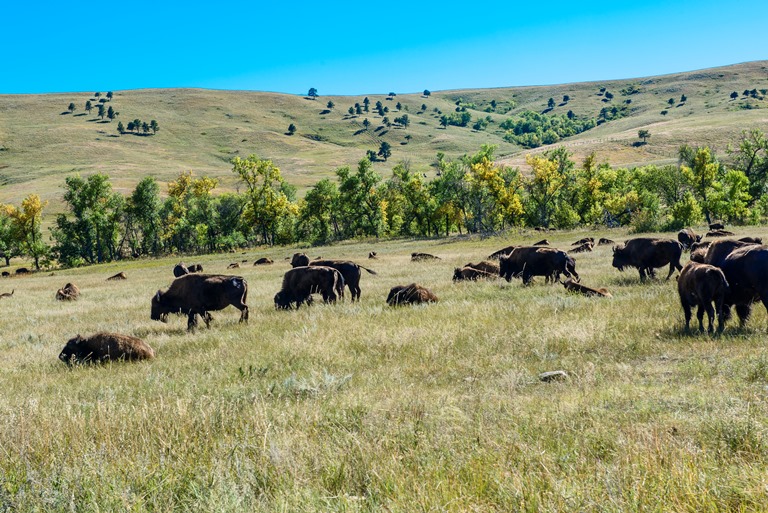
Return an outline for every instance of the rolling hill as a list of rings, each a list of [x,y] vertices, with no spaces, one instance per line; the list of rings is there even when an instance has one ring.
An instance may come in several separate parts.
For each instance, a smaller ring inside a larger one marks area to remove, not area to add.
[[[580,118],[597,118],[603,107],[623,109],[626,115],[561,141],[577,159],[596,151],[599,161],[621,166],[675,162],[677,150],[681,144],[708,145],[722,153],[728,144],[736,141],[742,130],[752,128],[768,129],[768,60],[655,77],[558,85],[433,92],[429,95],[415,94],[305,97],[263,92],[178,89],[116,91],[108,104],[121,114],[113,122],[83,110],[87,100],[98,106],[98,99],[91,92],[36,95],[0,95],[0,202],[16,202],[31,191],[40,194],[56,211],[65,176],[78,172],[84,174],[100,171],[109,174],[116,189],[126,193],[146,174],[166,183],[183,170],[219,178],[223,190],[237,187],[229,162],[232,157],[253,154],[274,160],[288,180],[302,190],[344,165],[353,165],[385,140],[392,146],[392,157],[374,166],[384,176],[395,164],[404,161],[429,176],[438,151],[450,158],[477,151],[482,144],[496,144],[499,162],[525,170],[525,154],[547,150],[548,146],[527,149],[506,140],[502,122],[526,111],[556,115],[572,114]],[[158,121],[160,129],[156,135],[118,134],[117,123],[137,119]],[[463,109],[473,119],[467,127],[441,126],[440,117]],[[350,116],[348,109],[368,97],[370,101],[369,112]],[[374,110],[377,101],[388,108],[389,127]],[[641,128],[652,133],[647,145],[635,145]],[[490,122],[484,130],[472,130],[472,124],[482,117]],[[406,113],[411,123],[405,128],[392,122]],[[290,123],[297,127],[295,135],[286,134]],[[548,108],[548,99],[556,100],[554,108]],[[77,107],[71,114],[67,108],[71,102]]]

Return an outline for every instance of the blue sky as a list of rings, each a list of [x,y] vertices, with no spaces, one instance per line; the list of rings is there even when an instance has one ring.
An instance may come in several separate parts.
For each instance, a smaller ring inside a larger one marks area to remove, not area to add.
[[[3,6],[0,21],[0,93],[37,93],[179,87],[273,91],[304,95],[311,86],[321,95],[344,95],[550,84],[647,76],[706,68],[768,58],[764,17],[759,6],[712,1],[558,2],[405,2],[398,0],[378,2],[205,2],[189,1],[121,2],[26,1],[10,0]]]

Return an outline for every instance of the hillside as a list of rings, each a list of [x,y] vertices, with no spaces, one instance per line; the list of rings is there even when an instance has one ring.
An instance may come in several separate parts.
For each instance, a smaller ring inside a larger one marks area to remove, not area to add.
[[[253,154],[274,160],[287,179],[301,190],[344,165],[353,165],[384,140],[392,146],[392,157],[376,163],[376,169],[385,176],[394,165],[404,160],[429,176],[437,151],[453,158],[476,150],[483,144],[496,144],[499,161],[512,166],[524,166],[526,153],[547,150],[546,146],[529,150],[505,140],[500,123],[525,111],[564,116],[569,111],[579,118],[597,118],[602,107],[626,107],[626,117],[609,121],[562,141],[578,159],[594,150],[599,160],[623,166],[676,161],[676,150],[681,144],[710,145],[721,152],[746,128],[768,129],[768,60],[705,70],[654,77],[561,85],[433,92],[428,98],[420,94],[372,94],[349,97],[321,95],[316,99],[273,93],[179,89],[116,91],[109,105],[121,114],[113,122],[84,111],[86,100],[99,105],[92,93],[32,95],[0,95],[0,202],[16,202],[24,195],[35,191],[56,206],[66,174],[106,171],[117,189],[126,192],[148,173],[165,182],[186,170],[219,178],[224,189],[236,187],[229,162],[232,157]],[[117,123],[135,119],[159,121],[160,129],[156,135],[118,134]],[[467,127],[441,126],[440,116],[454,113],[459,99],[472,120]],[[384,126],[374,107],[378,101],[387,108],[389,121],[408,113],[410,126]],[[370,103],[369,112],[350,116],[348,109],[368,96]],[[639,129],[650,130],[649,145],[635,146]],[[470,128],[477,119],[488,117],[491,121],[483,131]],[[295,135],[286,135],[289,124],[297,125]],[[756,99],[742,94],[750,90],[759,91]],[[548,98],[555,99],[555,107],[548,111]],[[73,113],[67,112],[70,102],[77,107]],[[362,125],[365,118],[371,123],[368,129]],[[329,100],[336,106],[326,109]]]

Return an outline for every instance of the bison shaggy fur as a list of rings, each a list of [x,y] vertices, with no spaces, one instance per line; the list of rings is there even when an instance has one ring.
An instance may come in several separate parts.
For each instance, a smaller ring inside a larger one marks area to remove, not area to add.
[[[274,301],[276,309],[290,309],[294,303],[297,309],[304,303],[312,304],[311,294],[320,293],[326,303],[331,303],[336,301],[338,297],[342,297],[345,284],[342,274],[336,269],[324,266],[300,266],[287,271],[284,275],[281,288],[274,297]]]
[[[361,268],[369,273],[376,275],[376,271],[367,268],[351,261],[341,260],[323,259],[310,261],[308,255],[298,253],[293,256],[291,263],[292,267],[305,266],[322,266],[334,268],[340,272],[346,284],[350,291],[352,301],[359,300],[361,295],[360,282],[362,274]]]
[[[240,322],[248,321],[249,308],[246,304],[247,296],[247,282],[242,276],[235,276],[199,274],[195,273],[182,276],[174,280],[166,292],[158,290],[151,302],[151,319],[166,322],[168,313],[179,313],[188,315],[188,330],[194,329],[197,324],[196,316],[200,315],[208,328],[212,319],[209,312],[221,310],[231,305],[241,311]]]
[[[701,241],[702,236],[697,234],[690,228],[684,228],[678,232],[677,237],[678,241],[682,244],[684,250],[690,249],[693,244]]]
[[[469,280],[474,281],[480,279],[491,279],[497,277],[498,273],[495,274],[481,270],[469,267],[462,268],[455,268],[453,277],[453,281],[460,281]]]
[[[706,251],[701,256],[700,249],[694,249],[691,258],[694,261],[711,265],[718,267],[722,267],[723,263],[728,255],[737,249],[749,246],[754,246],[754,243],[739,241],[730,239],[711,241],[706,247]]]
[[[498,274],[499,272],[499,264],[493,262],[487,261],[483,261],[476,263],[472,263],[470,262],[464,265],[464,267],[468,267],[489,273]]]
[[[639,272],[641,281],[645,281],[647,276],[655,277],[655,269],[669,264],[669,272],[667,279],[672,275],[675,269],[682,270],[680,260],[682,253],[682,245],[677,241],[671,239],[649,238],[636,238],[628,241],[624,244],[614,247],[612,266],[621,271],[626,267],[636,267]]]
[[[273,264],[273,260],[270,259],[266,257],[263,257],[256,260],[253,265],[255,266],[258,265],[268,265]]]
[[[613,297],[606,288],[593,288],[574,281],[570,278],[569,278],[562,282],[565,289],[570,292],[574,292],[582,294],[586,296]]]
[[[69,365],[76,363],[103,362],[115,360],[140,360],[151,359],[155,357],[155,352],[151,347],[139,338],[115,333],[100,332],[88,337],[78,335],[67,342],[59,355],[59,359]]]
[[[121,280],[126,280],[127,278],[126,274],[124,272],[120,272],[106,279],[106,281]]]
[[[729,285],[729,291],[726,301],[726,310],[723,315],[728,318],[730,305],[735,305],[737,314],[742,325],[747,321],[751,312],[751,306],[754,301],[760,300],[768,311],[768,247],[754,244],[735,249],[725,257],[721,267]]]
[[[438,298],[433,292],[426,288],[415,283],[392,287],[386,301],[388,305],[395,306],[409,304],[416,304],[434,302],[438,302]]]
[[[561,272],[568,277],[574,276],[578,282],[579,276],[575,269],[575,260],[564,252],[553,248],[531,246],[529,247],[516,247],[507,255],[501,257],[499,274],[509,282],[512,277],[522,277],[524,285],[530,284],[534,276],[545,276],[548,281],[557,281]]]
[[[173,271],[174,277],[178,278],[179,277],[183,276],[190,273],[190,270],[182,261],[174,266]]]
[[[415,252],[411,254],[411,260],[414,261],[437,260],[440,260],[440,257],[426,253],[416,252]]]
[[[67,283],[66,285],[57,291],[56,296],[56,300],[68,301],[77,300],[80,295],[80,290],[75,284],[71,283]]]
[[[713,322],[716,313],[718,321],[718,332],[722,332],[724,328],[724,303],[729,289],[729,285],[723,272],[720,268],[711,265],[694,262],[689,262],[682,270],[678,279],[678,291],[685,318],[685,330],[690,331],[691,310],[693,306],[697,306],[697,316],[699,323],[699,330],[704,332],[703,317],[705,310],[708,317],[708,332],[712,333],[714,329]]]

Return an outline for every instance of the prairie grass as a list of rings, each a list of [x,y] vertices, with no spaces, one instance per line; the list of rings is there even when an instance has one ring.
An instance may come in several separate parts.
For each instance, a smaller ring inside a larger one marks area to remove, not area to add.
[[[269,256],[276,264],[237,269],[249,282],[250,322],[241,326],[234,308],[215,313],[212,328],[186,333],[186,319],[172,316],[167,325],[149,320],[149,298],[172,281],[173,259],[142,260],[1,280],[1,292],[16,288],[13,298],[2,300],[0,379],[0,511],[706,511],[762,511],[768,509],[768,359],[765,354],[766,312],[759,306],[745,329],[729,324],[723,336],[685,335],[674,280],[640,284],[636,274],[612,269],[610,246],[575,256],[583,283],[610,288],[613,299],[567,295],[561,286],[495,280],[452,284],[452,269],[512,243],[537,241],[535,232],[504,238],[360,242],[308,250],[310,255],[351,258],[375,269],[379,276],[364,275],[362,301],[276,312],[271,303],[294,248],[271,248],[234,255],[209,255],[198,258],[208,272],[226,274],[229,261]],[[140,336],[156,350],[157,358],[149,362],[68,368],[55,358],[68,338],[102,329]],[[438,304],[391,309],[383,302],[390,287],[415,281],[430,288],[441,298]],[[81,287],[80,301],[57,303],[54,291],[69,280]],[[588,232],[557,233],[548,237],[562,249]],[[538,373],[562,369],[569,374],[564,382],[540,383]],[[408,255],[419,249],[442,257],[435,263],[411,263]],[[126,271],[127,282],[103,281],[117,271]],[[607,231],[595,235],[620,240],[627,234]],[[362,260],[372,248],[379,254],[378,260]]]

